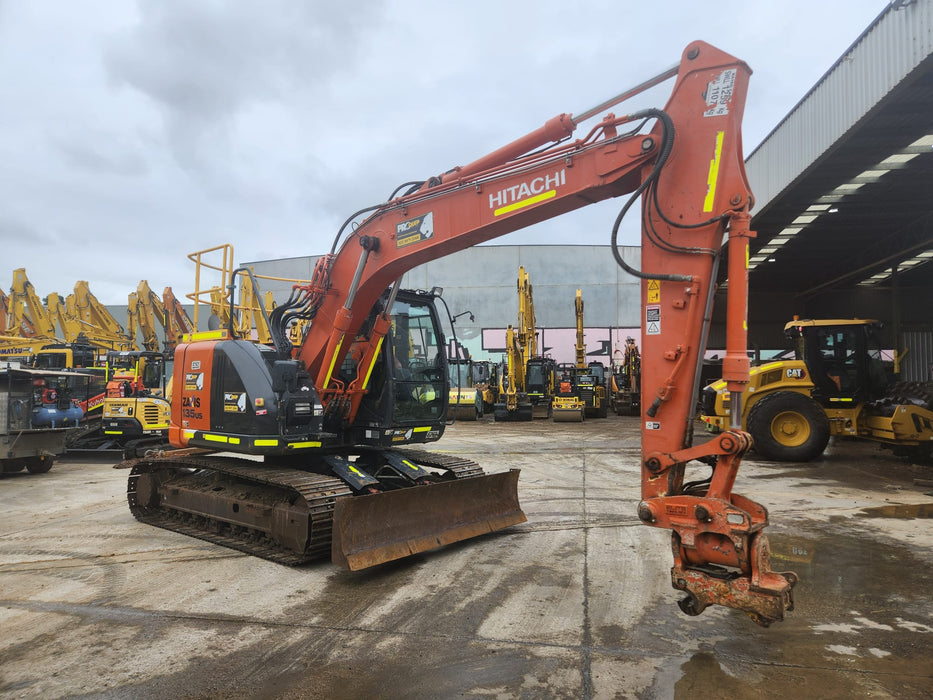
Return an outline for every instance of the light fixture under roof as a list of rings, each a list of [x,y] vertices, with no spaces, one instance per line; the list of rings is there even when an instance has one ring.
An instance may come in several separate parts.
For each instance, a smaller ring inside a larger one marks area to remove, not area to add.
[[[773,262],[774,258],[770,256],[802,230],[822,215],[839,213],[839,209],[836,205],[850,195],[857,193],[861,187],[879,181],[890,171],[904,168],[910,161],[923,153],[929,153],[933,147],[933,134],[926,134],[848,181],[839,185],[829,192],[819,197],[794,219],[791,225],[785,228],[749,259],[748,269],[753,270],[759,264],[766,261]],[[899,268],[909,268],[930,260],[933,256],[933,249],[899,263]],[[868,285],[875,284],[889,277],[894,273],[892,268],[861,281],[859,285]]]
[[[933,258],[933,249],[928,249],[898,263],[896,269],[900,271],[914,268],[922,264],[930,262]],[[876,273],[858,283],[859,286],[870,286],[881,282],[889,278],[894,274],[895,268],[892,267]]]

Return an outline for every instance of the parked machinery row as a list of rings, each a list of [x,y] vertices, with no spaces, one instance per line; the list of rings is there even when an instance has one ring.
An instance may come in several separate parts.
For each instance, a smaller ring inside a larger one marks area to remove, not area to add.
[[[68,430],[64,439],[69,450],[108,449],[116,448],[132,453],[137,446],[161,442],[167,434],[170,412],[165,379],[166,355],[176,344],[182,333],[193,330],[192,323],[169,287],[161,299],[151,292],[145,279],[128,298],[129,334],[91,292],[87,281],[77,281],[73,292],[64,301],[58,293],[50,293],[43,302],[28,279],[23,268],[14,271],[11,293],[0,298],[5,333],[0,340],[0,357],[17,369],[38,369],[70,372],[73,379],[67,393],[70,408],[57,410],[81,411],[81,419]],[[154,327],[156,319],[165,331],[165,347],[161,351]],[[143,350],[136,345],[137,328],[143,331]],[[58,403],[64,405],[66,392],[60,391]]]

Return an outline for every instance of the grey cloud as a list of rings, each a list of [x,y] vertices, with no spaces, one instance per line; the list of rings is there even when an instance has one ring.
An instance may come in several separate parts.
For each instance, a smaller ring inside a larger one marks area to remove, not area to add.
[[[30,245],[42,245],[59,243],[59,237],[25,222],[3,214],[0,218],[0,242],[4,243],[29,241]]]
[[[140,3],[140,22],[132,30],[114,38],[104,54],[104,64],[113,83],[129,86],[150,97],[164,112],[168,134],[179,159],[188,167],[198,164],[198,150],[212,146],[203,140],[226,140],[228,122],[252,103],[290,99],[295,95],[325,84],[335,76],[352,69],[361,34],[381,18],[381,3],[376,1],[348,4],[296,3],[286,0],[246,1],[234,3],[151,0]]]
[[[138,153],[112,143],[106,143],[104,138],[87,140],[86,138],[70,137],[59,137],[53,141],[66,162],[81,169],[95,173],[135,177],[143,176],[149,171],[144,158]]]

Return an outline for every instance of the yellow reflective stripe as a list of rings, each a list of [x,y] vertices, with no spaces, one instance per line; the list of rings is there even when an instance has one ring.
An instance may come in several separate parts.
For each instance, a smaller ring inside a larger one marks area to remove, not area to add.
[[[324,383],[324,388],[326,388],[330,381],[338,355],[344,339],[344,335],[341,335],[339,340],[335,348],[328,371],[325,378]]]
[[[541,194],[529,198],[494,210],[494,216],[498,216],[504,214],[527,207],[552,198],[556,197],[556,190],[550,190]]]
[[[377,346],[368,370],[365,377],[362,387],[365,390],[368,384],[371,375],[373,371],[376,360],[379,356],[379,354],[384,338],[380,338],[377,344]]]
[[[217,442],[228,443],[228,437],[226,436],[210,434],[203,434],[202,436],[204,440],[208,441]]]
[[[194,341],[198,341],[216,339],[225,339],[229,336],[227,330],[218,330],[214,331],[209,331],[197,332],[183,335],[182,341],[186,343]]]
[[[428,431],[432,428],[429,426],[425,426],[421,427],[417,427],[413,428],[413,433],[426,432]]]
[[[232,444],[240,444],[240,439],[235,437],[230,437],[229,439],[229,443]]]
[[[704,201],[703,212],[711,212],[713,207],[717,183],[724,136],[724,131],[718,131],[716,138],[716,143],[714,157],[710,163],[708,178],[708,191]]]
[[[287,444],[288,448],[293,449],[298,449],[320,447],[322,443],[318,441],[305,441],[303,442],[294,442]]]
[[[124,431],[118,431],[104,430],[105,434],[110,435],[122,435]]]
[[[275,439],[258,439],[253,441],[254,446],[277,446],[279,443],[279,441]]]
[[[413,470],[418,471],[420,468],[416,465],[407,460],[402,459],[404,460],[401,461],[407,466]]]
[[[187,430],[183,431],[183,435],[186,440],[188,440],[194,437],[195,435],[195,431]]]

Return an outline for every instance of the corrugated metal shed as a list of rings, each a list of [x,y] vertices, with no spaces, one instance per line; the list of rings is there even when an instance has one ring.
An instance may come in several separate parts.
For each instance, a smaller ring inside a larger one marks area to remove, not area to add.
[[[833,66],[747,159],[746,166],[756,198],[756,211],[761,212],[793,182],[833,147],[841,137],[867,115],[933,52],[933,0],[916,0],[911,2],[892,3],[855,41]]]

